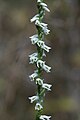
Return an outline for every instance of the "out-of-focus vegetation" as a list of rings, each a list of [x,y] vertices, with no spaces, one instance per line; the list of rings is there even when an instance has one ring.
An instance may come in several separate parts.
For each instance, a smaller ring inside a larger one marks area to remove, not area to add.
[[[0,120],[33,120],[35,115],[32,105],[30,105],[28,98],[29,95],[30,97],[33,93],[34,95],[35,87],[34,83],[31,83],[28,77],[32,72],[35,66],[29,65],[28,55],[35,49],[32,45],[31,47],[29,36],[36,32],[34,31],[36,30],[33,23],[32,25],[30,22],[30,18],[35,14],[37,9],[36,6],[36,0],[0,0]],[[53,85],[52,92],[47,94],[46,96],[45,105],[45,113],[53,114],[52,115],[52,120],[80,120],[80,0],[45,0],[45,2],[47,2],[51,12],[50,14],[47,13],[45,17],[45,21],[50,24],[49,25],[50,30],[51,28],[51,33],[50,35],[46,37],[48,44],[52,47],[52,51],[48,54],[46,59],[50,66],[52,66],[52,72],[48,75],[47,76],[45,72],[43,77],[47,79],[45,80]]]

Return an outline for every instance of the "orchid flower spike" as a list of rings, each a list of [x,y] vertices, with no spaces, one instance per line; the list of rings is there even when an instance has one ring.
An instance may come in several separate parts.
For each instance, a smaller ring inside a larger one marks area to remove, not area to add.
[[[48,52],[48,54],[51,49],[52,48],[46,45],[44,39],[46,34],[47,36],[50,32],[50,30],[48,28],[48,24],[44,23],[43,20],[45,13],[45,11],[50,12],[50,9],[49,11],[47,4],[43,1],[45,0],[37,0],[38,13],[33,17],[32,17],[30,21],[34,23],[37,29],[37,34],[35,34],[30,37],[32,45],[35,45],[37,49],[37,51],[29,55],[29,63],[31,64],[35,64],[35,65],[37,69],[29,76],[30,80],[34,82],[36,84],[37,88],[36,95],[35,95],[31,97],[29,97],[30,102],[33,103],[34,101],[35,105],[35,109],[37,114],[36,116],[36,120],[50,120],[51,116],[43,115],[42,114],[43,108],[43,104],[46,90],[47,91],[51,91],[51,89],[52,85],[50,84],[44,83],[44,79],[42,77],[42,71],[44,71],[48,73],[51,72],[51,67],[46,64],[46,63],[47,62],[42,59],[47,56],[46,55],[45,53]]]

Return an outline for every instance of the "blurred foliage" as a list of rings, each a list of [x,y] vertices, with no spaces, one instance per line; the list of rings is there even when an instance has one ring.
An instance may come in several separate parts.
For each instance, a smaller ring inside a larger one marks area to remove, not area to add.
[[[37,9],[36,5],[36,1],[26,0],[0,0],[0,120],[31,120],[35,118],[34,107],[29,103],[28,96],[34,95],[35,87],[34,83],[31,83],[28,77],[33,71],[35,66],[29,65],[29,62],[28,55],[32,53],[31,51],[35,51],[35,47],[31,45],[29,37],[36,32],[35,30],[34,24],[30,24],[30,18],[36,14]],[[48,75],[45,74],[47,73],[43,73],[44,78],[46,78],[45,80],[53,85],[52,92],[46,95],[45,104],[44,103],[45,109],[44,111],[48,114],[49,113],[53,114],[52,115],[52,120],[80,120],[80,102],[79,104],[80,98],[80,0],[45,0],[45,1],[48,5],[51,11],[50,15],[47,13],[44,20],[48,23],[49,23],[49,27],[51,30],[51,34],[46,37],[46,42],[53,48],[47,56],[46,60],[52,68],[52,72]]]

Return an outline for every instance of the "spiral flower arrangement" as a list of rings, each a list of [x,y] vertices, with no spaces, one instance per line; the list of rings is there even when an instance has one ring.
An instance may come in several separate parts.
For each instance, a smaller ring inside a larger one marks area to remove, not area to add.
[[[43,70],[47,72],[48,74],[51,70],[51,67],[47,66],[45,61],[43,61],[43,58],[46,57],[45,51],[46,52],[50,52],[48,51],[52,48],[48,46],[47,46],[44,41],[44,36],[49,34],[50,32],[49,28],[48,30],[48,25],[45,23],[43,23],[43,19],[45,14],[45,11],[50,12],[50,11],[47,6],[47,4],[45,4],[43,0],[37,0],[37,2],[38,14],[34,16],[31,20],[31,22],[34,22],[37,29],[37,34],[34,35],[30,37],[31,41],[32,44],[36,46],[37,50],[38,51],[30,55],[29,56],[30,60],[30,64],[35,64],[37,69],[33,72],[35,73],[32,73],[29,77],[31,81],[34,81],[37,86],[37,90],[36,95],[35,95],[31,97],[29,97],[29,98],[32,104],[34,101],[35,105],[35,109],[37,114],[36,115],[36,120],[50,120],[51,116],[44,115],[42,114],[43,110],[43,102],[46,90],[47,91],[51,91],[51,86],[53,85],[45,83],[43,78],[42,77],[42,72]]]

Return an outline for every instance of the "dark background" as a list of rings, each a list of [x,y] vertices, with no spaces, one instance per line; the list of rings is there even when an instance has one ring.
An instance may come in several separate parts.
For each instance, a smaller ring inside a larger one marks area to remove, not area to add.
[[[34,95],[36,90],[36,87],[34,83],[30,81],[28,76],[32,73],[35,68],[34,65],[29,65],[29,60],[28,55],[36,51],[35,46],[32,46],[29,37],[34,34],[36,33],[36,29],[33,23],[31,25],[30,20],[37,12],[36,1],[37,0],[0,0],[0,120],[35,120],[34,104],[30,104],[28,97]],[[45,39],[46,43],[50,46],[52,47],[52,49],[49,54],[47,54],[46,60],[48,65],[52,66],[52,70],[50,74],[46,74],[44,71],[44,76],[45,80],[47,83],[51,83],[53,85],[52,90],[52,92],[47,92],[45,99],[44,109],[44,113],[48,115],[52,115],[52,120],[80,120],[80,0],[45,0],[45,1],[48,5],[51,11],[50,13],[46,13],[46,15],[44,19],[45,22],[49,24],[49,28],[51,31],[50,35],[48,35]]]

